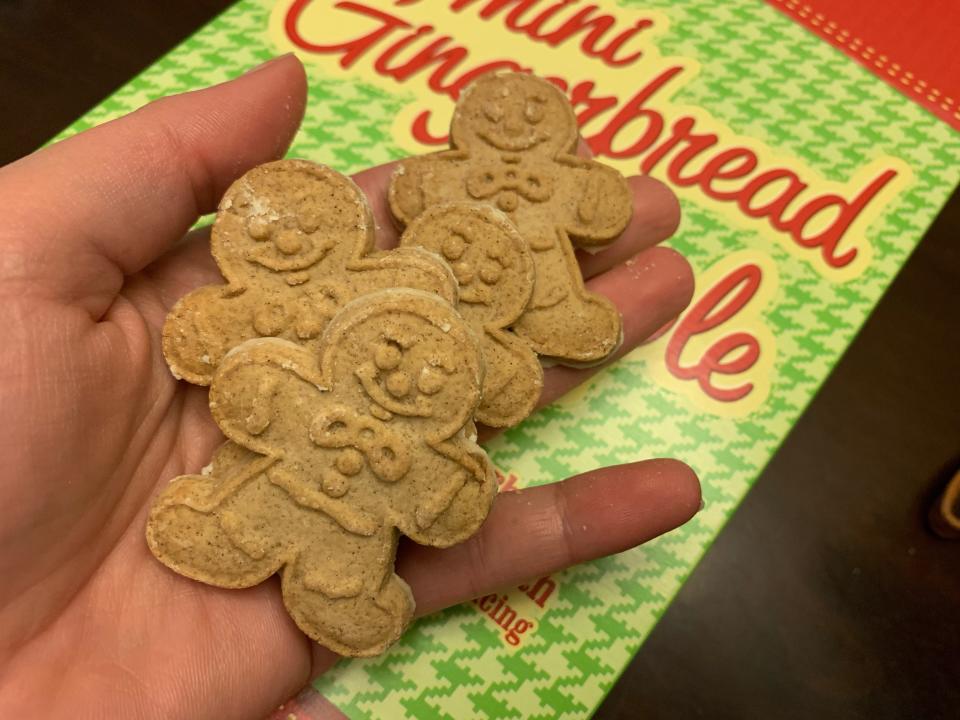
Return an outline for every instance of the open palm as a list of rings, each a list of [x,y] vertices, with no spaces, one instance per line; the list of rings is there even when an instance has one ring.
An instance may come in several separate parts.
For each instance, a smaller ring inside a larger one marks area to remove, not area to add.
[[[183,293],[220,278],[202,234],[183,235],[200,214],[211,211],[230,182],[254,165],[282,155],[300,123],[305,101],[305,78],[299,62],[287,56],[222,86],[159,101],[142,110],[36,153],[0,171],[0,578],[0,717],[262,717],[335,661],[335,656],[307,640],[287,616],[274,581],[245,591],[226,591],[189,581],[170,572],[149,555],[142,532],[150,498],[166,481],[205,465],[222,437],[209,416],[206,390],[174,381],[160,353],[160,329],[167,311]],[[410,582],[421,614],[591,558],[630,547],[686,521],[699,506],[699,485],[688,467],[663,459],[603,469],[567,481],[499,498],[482,532],[463,545],[444,551],[402,545],[397,570]],[[610,297],[624,315],[625,353],[681,312],[693,291],[689,268],[680,255],[654,246],[675,229],[679,214],[673,195],[653,179],[635,178],[636,216],[624,236],[605,252],[582,259],[591,288]],[[391,227],[382,200],[390,168],[377,168],[356,177],[373,202],[381,228]],[[592,371],[553,367],[547,374],[544,404],[580,382]]]

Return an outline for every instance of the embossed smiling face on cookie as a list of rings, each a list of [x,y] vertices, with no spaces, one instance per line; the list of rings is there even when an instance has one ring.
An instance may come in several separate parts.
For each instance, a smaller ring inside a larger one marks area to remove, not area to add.
[[[416,245],[439,255],[451,266],[460,288],[459,307],[461,313],[469,323],[503,320],[506,325],[516,319],[524,309],[532,290],[532,260],[523,240],[514,229],[506,216],[487,206],[468,203],[452,203],[431,208],[414,221],[401,239],[401,245]]]
[[[571,107],[557,87],[518,73],[493,73],[484,76],[473,83],[460,98],[452,125],[452,136],[455,147],[473,150],[485,148],[506,154],[533,152],[550,156],[574,150],[577,139],[577,123]]]
[[[394,416],[430,418],[447,402],[460,374],[449,353],[454,343],[445,337],[441,328],[422,328],[417,333],[396,325],[377,331],[368,341],[368,358],[356,367],[354,373],[369,404],[370,414],[387,422]],[[427,345],[435,345],[436,349],[427,349]]]
[[[494,295],[498,285],[509,281],[509,275],[515,264],[509,254],[509,250],[503,243],[495,241],[486,246],[476,242],[474,237],[468,228],[450,228],[440,248],[444,258],[450,262],[460,287],[460,302],[472,305],[491,306],[494,302]]]
[[[298,208],[292,212],[285,209],[283,217],[274,211],[267,211],[268,214],[252,212],[246,219],[246,235],[255,242],[245,250],[246,260],[272,270],[282,272],[305,270],[320,261],[333,246],[333,239],[318,233],[320,218],[316,210],[316,203],[310,197],[299,198]]]
[[[347,378],[345,389],[355,410],[386,422],[419,418],[439,431],[464,425],[470,412],[463,409],[473,407],[478,399],[482,372],[475,339],[451,306],[438,302],[430,302],[428,315],[385,305],[371,310],[348,328],[333,327],[330,356],[324,358],[334,376]]]
[[[311,269],[338,251],[350,250],[365,243],[371,224],[356,186],[345,178],[317,170],[304,163],[297,165],[272,164],[253,169],[231,187],[221,203],[219,216],[212,239],[215,253],[234,275],[276,275],[291,286],[309,281]]]

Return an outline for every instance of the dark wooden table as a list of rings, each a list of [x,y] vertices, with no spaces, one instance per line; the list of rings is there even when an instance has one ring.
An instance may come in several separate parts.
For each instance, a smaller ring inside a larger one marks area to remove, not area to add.
[[[923,523],[927,506],[960,460],[960,196],[957,192],[838,366],[600,709],[596,718],[912,718],[960,718],[960,544],[937,540]],[[34,149],[230,4],[228,0],[167,0],[160,2],[109,0],[69,3],[50,0],[0,0],[0,165]]]

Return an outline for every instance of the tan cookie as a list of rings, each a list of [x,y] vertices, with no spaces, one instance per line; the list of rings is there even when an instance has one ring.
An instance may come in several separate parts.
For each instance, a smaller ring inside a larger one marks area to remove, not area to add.
[[[600,361],[619,345],[622,323],[616,309],[607,299],[585,290],[571,242],[588,249],[607,245],[626,228],[632,213],[632,196],[624,178],[609,166],[575,156],[578,134],[576,118],[568,101],[555,86],[540,78],[516,73],[494,73],[483,75],[463,91],[456,106],[451,127],[452,150],[403,161],[394,176],[389,193],[391,209],[399,222],[407,225],[424,210],[442,202],[468,200],[488,202],[508,214],[535,254],[536,278],[532,301],[513,329],[532,344],[537,353],[579,363]]]
[[[378,655],[398,638],[412,617],[414,602],[407,584],[393,572],[398,531],[422,544],[445,547],[462,541],[478,530],[491,505],[496,486],[492,465],[477,443],[471,418],[479,401],[483,369],[477,338],[453,308],[439,297],[403,288],[369,294],[348,304],[329,322],[317,352],[277,338],[250,340],[229,353],[214,374],[209,403],[216,422],[231,441],[218,452],[209,475],[183,476],[165,488],[151,509],[147,527],[147,541],[156,558],[180,574],[224,588],[250,587],[281,570],[283,599],[290,614],[306,634],[342,655],[361,656]]]
[[[256,167],[235,182],[222,199],[211,237],[211,252],[228,284],[202,287],[179,300],[168,317],[163,332],[163,352],[174,374],[194,384],[208,385],[220,360],[232,348],[251,338],[275,336],[316,348],[323,329],[335,312],[349,301],[373,290],[395,287],[409,287],[437,294],[455,303],[457,285],[444,262],[415,248],[374,252],[374,220],[363,193],[351,180],[324,166],[298,160],[281,160]]]
[[[527,343],[508,330],[524,311],[532,295],[534,284],[534,267],[531,251],[504,214],[489,206],[472,203],[451,203],[432,207],[421,214],[408,226],[400,241],[402,247],[419,246],[442,256],[451,266],[459,284],[459,313],[478,334],[486,369],[481,402],[476,414],[477,420],[489,426],[504,427],[515,425],[526,417],[535,407],[543,385],[543,370],[535,354]]]

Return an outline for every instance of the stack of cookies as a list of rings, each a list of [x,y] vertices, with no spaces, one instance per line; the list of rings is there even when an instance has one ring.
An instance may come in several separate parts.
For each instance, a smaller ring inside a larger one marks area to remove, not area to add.
[[[147,544],[158,559],[180,574],[223,588],[252,587],[280,570],[284,603],[299,627],[318,642],[347,657],[379,654],[399,638],[413,616],[414,602],[408,585],[393,572],[399,533],[421,544],[446,548],[476,533],[490,509],[496,487],[492,464],[477,443],[475,421],[494,427],[512,427],[535,409],[544,381],[538,354],[566,364],[597,363],[621,342],[620,316],[609,301],[585,290],[572,246],[602,248],[625,229],[631,213],[631,196],[624,178],[610,168],[576,156],[577,123],[568,101],[552,83],[524,74],[489,74],[465,88],[454,112],[451,150],[402,161],[392,179],[388,203],[403,232],[396,249],[375,250],[373,216],[364,194],[349,179],[326,167],[293,159],[257,166],[232,185],[221,202],[211,239],[212,253],[227,283],[198,289],[175,305],[163,330],[163,352],[175,376],[209,388],[211,413],[227,439],[203,474],[177,478],[156,498],[147,523]]]

